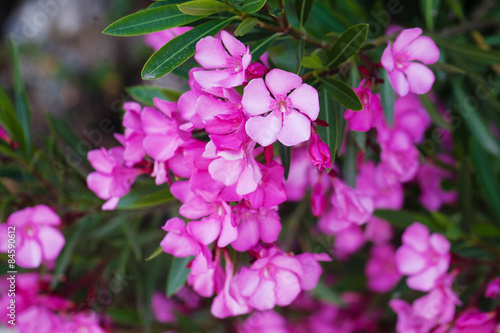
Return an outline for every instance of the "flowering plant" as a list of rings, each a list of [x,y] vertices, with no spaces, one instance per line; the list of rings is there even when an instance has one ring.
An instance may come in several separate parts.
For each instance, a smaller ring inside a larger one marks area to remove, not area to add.
[[[103,33],[116,36],[145,35],[144,42],[155,50],[141,72],[145,81],[179,75],[186,83],[182,92],[148,84],[128,90],[134,100],[123,103],[122,130],[114,132],[115,145],[80,151],[77,137],[56,117],[47,118],[51,132],[45,149],[30,132],[30,108],[22,85],[16,45],[12,44],[15,79],[15,104],[0,89],[0,138],[2,215],[0,251],[5,254],[12,271],[18,266],[17,326],[20,332],[135,331],[140,324],[145,330],[176,332],[212,331],[263,332],[500,332],[500,255],[500,192],[498,98],[499,56],[476,29],[471,34],[472,44],[451,37],[457,32],[434,29],[436,12],[450,25],[463,20],[460,4],[422,4],[422,14],[426,29],[370,21],[366,15],[371,6],[323,1],[210,0],[176,1],[158,1],[109,25]],[[9,286],[0,284],[1,322],[14,327],[9,311]],[[62,149],[68,148],[82,159],[75,165]],[[379,9],[390,17],[393,9]],[[458,25],[468,37],[469,28]]]

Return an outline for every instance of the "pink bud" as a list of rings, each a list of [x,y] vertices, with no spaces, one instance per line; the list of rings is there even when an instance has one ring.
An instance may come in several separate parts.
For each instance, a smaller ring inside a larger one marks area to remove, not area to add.
[[[311,206],[312,212],[314,216],[319,217],[323,215],[325,211],[326,207],[326,198],[325,196],[323,187],[320,181],[319,181],[315,184],[311,197]]]
[[[324,143],[316,132],[311,135],[311,142],[309,147],[309,151],[310,155],[313,165],[317,167],[321,171],[332,167],[332,161],[329,147],[325,142]]]
[[[245,73],[248,79],[249,80],[257,78],[262,78],[268,71],[268,69],[262,64],[258,62],[254,62],[249,65],[246,70]]]

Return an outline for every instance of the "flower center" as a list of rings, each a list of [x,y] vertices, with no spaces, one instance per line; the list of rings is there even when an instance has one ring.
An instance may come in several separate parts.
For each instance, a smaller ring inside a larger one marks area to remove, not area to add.
[[[288,114],[289,113],[291,109],[291,105],[290,101],[286,98],[282,97],[278,97],[274,103],[274,104],[272,108],[278,113],[284,114]]]
[[[31,225],[29,225],[24,228],[24,233],[29,237],[33,237],[35,235],[35,231],[36,231],[35,227]]]

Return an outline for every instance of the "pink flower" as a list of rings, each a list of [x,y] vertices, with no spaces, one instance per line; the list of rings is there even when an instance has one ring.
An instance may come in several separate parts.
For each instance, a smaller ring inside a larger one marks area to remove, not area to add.
[[[302,84],[302,79],[298,75],[278,69],[273,69],[267,74],[265,79],[254,79],[245,87],[242,102],[243,108],[250,117],[247,122],[245,128],[248,135],[262,146],[268,146],[277,140],[288,147],[309,140],[311,133],[311,121],[316,120],[319,113],[319,102],[318,91],[308,84]]]
[[[403,30],[391,46],[390,40],[387,48],[384,50],[381,61],[382,65],[389,75],[389,79],[394,89],[400,96],[404,96],[411,92],[417,94],[424,94],[430,91],[435,79],[433,72],[423,64],[432,64],[438,61],[440,52],[436,45],[431,38],[425,36],[421,36],[423,29],[417,28]],[[415,61],[420,61],[422,64]]]
[[[350,187],[338,178],[333,179],[334,193],[331,198],[332,207],[319,221],[319,229],[326,234],[334,234],[350,226],[351,224],[360,225],[364,224],[370,217],[375,209],[373,201],[371,198],[359,190]]]
[[[195,80],[204,88],[220,87],[227,88],[235,87],[241,85],[246,79],[245,72],[251,61],[251,56],[249,48],[225,31],[221,31],[220,37],[216,37],[208,36],[200,40],[196,45],[196,49],[195,60],[205,69],[214,71],[198,71],[194,73]]]
[[[498,297],[500,294],[500,277],[498,277],[490,281],[486,289],[485,293],[485,297],[494,299]]]
[[[359,111],[348,110],[344,113],[344,117],[348,122],[348,129],[355,131],[360,131],[365,132],[371,129],[382,114],[382,108],[379,97],[371,92],[370,88],[366,87],[363,87],[364,82],[362,82],[359,87],[353,89],[359,97],[363,105],[363,109]]]
[[[458,198],[458,194],[456,190],[452,190],[448,191],[443,189],[441,184],[442,184],[443,179],[448,179],[453,178],[454,175],[452,171],[446,170],[436,165],[430,161],[427,163],[422,164],[417,176],[418,181],[422,192],[419,199],[422,204],[429,211],[438,211],[442,204],[455,202]],[[450,156],[444,155],[439,155],[438,158],[443,162],[451,164],[455,161]]]
[[[258,332],[265,333],[289,333],[286,323],[285,319],[277,313],[271,310],[267,311],[259,312],[252,313],[242,324],[238,326],[237,333],[254,333]]]
[[[383,244],[388,242],[392,239],[393,233],[392,227],[390,223],[382,219],[372,216],[368,221],[366,225],[365,232],[365,238],[370,241],[376,244]]]
[[[98,315],[94,312],[81,312],[73,315],[69,316],[60,324],[59,328],[60,329],[52,332],[78,332],[101,333],[105,333],[104,328],[103,330],[99,324],[99,319]]]
[[[270,164],[264,165],[257,162],[261,172],[262,176],[256,190],[243,196],[250,202],[253,208],[258,209],[262,207],[268,209],[276,206],[286,201],[287,198],[283,182],[284,178],[284,167],[280,164],[272,160]]]
[[[178,311],[176,302],[174,300],[166,298],[163,292],[155,291],[152,296],[152,300],[151,307],[155,320],[162,323],[174,323],[178,320],[175,314]]]
[[[56,259],[61,251],[65,243],[64,235],[56,228],[62,223],[60,219],[47,205],[36,205],[38,206],[23,209],[14,213],[9,216],[6,224],[0,224],[0,233],[2,238],[2,243],[0,251],[7,253],[9,249],[7,238],[7,232],[9,227],[15,227],[15,244],[16,264],[21,267],[26,268],[38,268],[43,261],[52,261]]]
[[[141,116],[142,108],[138,103],[132,102],[128,102],[123,105],[125,112],[123,119],[123,127],[125,128],[123,140],[120,140],[125,148],[123,155],[124,160],[132,165],[141,161],[146,154],[146,152],[143,146],[143,142],[145,135],[142,126]]]
[[[153,33],[147,34],[144,39],[145,44],[151,47],[156,51],[172,39],[192,29],[191,27],[177,27]]]
[[[107,201],[102,207],[103,210],[112,210],[116,208],[121,197],[125,195],[129,192],[132,185],[138,175],[138,170],[124,166],[125,161],[123,156],[124,152],[124,148],[120,147],[115,147],[108,150],[102,148],[99,150],[93,150],[89,152],[87,158],[97,172],[90,173],[87,178],[87,185],[98,197]]]
[[[160,245],[165,252],[171,254],[176,257],[187,257],[192,255],[196,255],[201,252],[201,244],[191,236],[191,235],[187,230],[185,222],[179,218],[175,217],[168,220],[165,225],[162,229],[168,232],[167,234],[161,242]]]
[[[216,251],[215,259],[212,262],[212,255],[208,247],[204,247],[203,249],[190,264],[191,270],[188,276],[187,283],[192,287],[195,292],[204,297],[211,297],[214,293],[214,292],[218,294],[223,288],[225,279],[224,272],[221,265],[220,255],[220,251]]]
[[[336,233],[335,238],[333,249],[335,257],[341,260],[345,260],[351,255],[361,249],[361,248],[365,242],[365,238],[361,227],[355,224],[350,224],[348,227],[341,230]]]
[[[372,248],[370,252],[370,258],[365,267],[365,273],[368,279],[367,282],[367,286],[369,290],[380,293],[386,293],[392,290],[402,277],[396,269],[395,258],[395,250],[390,244],[383,244],[381,245],[377,245]]]
[[[313,167],[308,151],[306,147],[302,147],[298,148],[293,148],[291,152],[291,159],[289,176],[285,183],[285,188],[288,201],[300,201],[304,198],[306,191],[313,187],[318,180],[320,174],[317,168]],[[329,177],[322,177],[321,179],[325,192],[331,187],[331,182]]]
[[[313,165],[318,168],[320,172],[324,170],[332,167],[332,160],[330,150],[327,144],[323,142],[317,133],[313,133],[311,136],[311,140],[309,148],[309,152]]]
[[[326,205],[327,203],[325,193],[321,181],[318,181],[314,186],[311,195],[311,210],[313,215],[317,217],[319,217],[323,215],[326,209]]]
[[[453,328],[450,333],[492,333],[496,332],[495,327],[498,323],[495,322],[495,311],[490,312],[488,313],[480,312],[477,310],[473,310],[465,313],[460,316],[457,320]]]
[[[404,275],[408,275],[407,283],[410,288],[422,291],[429,291],[435,287],[438,280],[448,269],[450,262],[450,243],[442,234],[434,234],[430,235],[427,227],[417,222],[415,222],[405,230],[402,236],[402,246],[396,251],[396,264],[399,272]]]

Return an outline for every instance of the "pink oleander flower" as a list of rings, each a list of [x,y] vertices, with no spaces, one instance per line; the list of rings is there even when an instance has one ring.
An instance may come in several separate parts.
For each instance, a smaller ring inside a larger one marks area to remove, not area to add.
[[[172,39],[192,29],[191,27],[176,27],[173,28],[145,35],[144,39],[144,43],[152,48],[156,51],[158,50],[168,42]]]
[[[361,249],[365,242],[365,237],[361,228],[361,227],[355,224],[352,224],[347,227],[341,230],[336,233],[334,242],[333,246],[333,250],[334,256],[338,259],[343,260],[348,259],[348,257],[356,252]]]
[[[380,245],[375,245],[370,252],[370,258],[365,267],[365,273],[367,277],[367,286],[369,290],[379,293],[386,293],[392,290],[402,277],[397,270],[395,262],[395,250],[390,244],[382,244]]]
[[[257,312],[253,312],[242,324],[237,327],[237,333],[254,333],[258,332],[265,333],[289,333],[289,331],[286,324],[286,320],[276,312],[269,310],[270,311]]]
[[[313,215],[317,217],[321,217],[324,213],[326,209],[327,202],[324,190],[321,181],[318,181],[314,186],[311,195],[311,210]]]
[[[250,80],[258,78],[261,78],[269,71],[267,67],[259,62],[255,62],[250,64],[246,70],[246,77]]]
[[[331,198],[331,202],[332,206],[326,214],[321,218],[320,218],[318,226],[321,231],[327,234],[335,234],[351,225],[351,224],[360,225],[364,224],[371,216],[375,208],[373,201],[369,196],[357,189],[352,188],[336,177],[333,181],[334,193]]]
[[[449,333],[495,333],[499,331],[495,328],[498,328],[498,322],[495,321],[496,312],[494,311],[486,313],[477,310],[473,310],[465,313],[460,316],[456,321],[454,326]]]
[[[124,103],[123,108],[125,111],[122,124],[125,129],[124,131],[123,140],[118,135],[117,139],[123,144],[124,148],[123,156],[124,160],[132,166],[142,160],[146,154],[143,143],[145,136],[142,125],[141,116],[142,109],[141,105],[135,102]]]
[[[365,233],[365,237],[367,241],[371,241],[375,244],[381,244],[388,243],[392,239],[393,235],[393,231],[392,227],[390,223],[382,219],[372,216],[366,223]]]
[[[361,82],[359,87],[353,89],[359,97],[363,105],[363,109],[359,111],[348,110],[344,113],[344,117],[347,121],[347,125],[350,130],[356,131],[360,131],[365,132],[370,130],[374,125],[382,114],[382,107],[378,95],[371,92],[370,88],[363,86],[364,82]]]
[[[398,133],[402,135],[394,136],[392,141],[389,143],[381,143],[381,155],[380,153],[381,162],[379,165],[383,170],[384,177],[388,184],[398,182],[402,183],[410,181],[415,178],[420,166],[420,153],[413,143],[411,143],[407,134],[403,132]]]
[[[330,150],[327,144],[323,142],[317,133],[313,133],[311,136],[311,141],[309,147],[309,152],[313,165],[318,168],[320,172],[324,170],[332,167],[332,160]]]
[[[108,150],[102,147],[100,150],[93,150],[89,152],[87,158],[96,171],[91,173],[87,177],[87,186],[101,199],[107,200],[102,207],[103,210],[112,210],[116,208],[121,197],[130,192],[131,186],[138,175],[138,171],[133,168],[125,167],[124,152],[124,147],[115,147]]]
[[[163,230],[167,231],[167,234],[161,242],[160,245],[165,252],[177,257],[186,257],[199,254],[202,249],[202,245],[195,239],[191,235],[187,230],[185,222],[179,218],[175,217],[168,220],[162,228]]]
[[[210,297],[214,294],[214,292],[218,294],[223,288],[225,278],[224,271],[221,265],[220,255],[220,251],[216,251],[214,260],[212,262],[212,254],[207,247],[204,247],[202,251],[195,258],[190,264],[191,269],[187,279],[187,282],[199,296]]]
[[[100,326],[99,321],[99,316],[94,312],[81,312],[65,317],[59,325],[59,329],[52,332],[78,332],[101,333],[105,333],[105,330]]]
[[[268,165],[264,165],[257,162],[260,168],[262,176],[256,190],[248,194],[244,195],[244,198],[248,200],[254,209],[258,209],[262,207],[267,209],[272,208],[286,201],[287,198],[283,182],[284,178],[284,167],[280,164],[272,160]]]
[[[178,309],[177,303],[173,300],[165,297],[164,293],[159,291],[155,291],[152,296],[151,307],[153,314],[154,319],[159,322],[164,323],[175,323],[177,320],[176,313]]]
[[[442,187],[442,183],[443,179],[451,179],[454,175],[452,171],[443,169],[430,161],[427,163],[422,164],[417,176],[421,191],[422,192],[419,199],[423,206],[428,210],[433,211],[437,211],[443,204],[456,202],[458,195],[457,190],[444,190]],[[444,155],[439,155],[438,159],[445,163],[452,165],[454,161],[450,156]]]
[[[316,120],[319,113],[319,101],[318,92],[312,86],[302,83],[302,79],[298,75],[278,69],[273,69],[266,75],[265,79],[254,79],[245,87],[242,102],[243,108],[250,117],[247,121],[245,127],[247,134],[255,141],[264,146],[270,145],[277,140],[287,146],[293,146],[308,140],[311,135],[311,121]]]
[[[304,197],[307,191],[313,187],[318,180],[320,176],[318,169],[313,166],[308,151],[307,147],[301,147],[291,149],[291,159],[289,175],[288,179],[285,182],[285,188],[288,201],[301,201]],[[331,186],[331,179],[325,174],[321,179],[322,184],[325,191],[329,190]]]
[[[396,252],[396,264],[399,272],[404,275],[408,275],[407,284],[412,289],[423,291],[429,291],[435,287],[439,279],[445,274],[449,267],[451,257],[449,252],[450,250],[450,243],[443,235],[435,233],[431,235],[427,227],[417,222],[415,222],[405,230],[402,236],[402,245]]]
[[[249,48],[225,31],[223,30],[218,37],[207,36],[199,41],[196,45],[196,53],[194,57],[197,62],[207,71],[198,71],[194,73],[194,77],[199,84],[204,88],[211,88],[216,87],[231,88],[243,84],[246,80],[245,72],[251,61],[251,56]]]
[[[26,268],[38,268],[43,261],[52,261],[56,259],[61,251],[65,243],[64,235],[56,228],[61,224],[60,218],[47,205],[36,205],[38,206],[23,209],[11,214],[8,218],[7,223],[0,224],[0,238],[2,241],[0,247],[0,252],[8,253],[8,227],[15,227],[15,252],[16,264],[21,267]]]
[[[498,277],[490,281],[486,289],[485,293],[485,297],[494,299],[498,297],[500,294],[500,277]]]
[[[435,43],[430,37],[422,36],[422,29],[417,28],[403,30],[391,46],[390,40],[382,56],[381,61],[382,65],[389,75],[389,79],[395,91],[401,96],[405,96],[410,92],[417,94],[424,94],[430,91],[435,79],[433,72],[425,65],[432,64],[438,61],[440,53]]]

